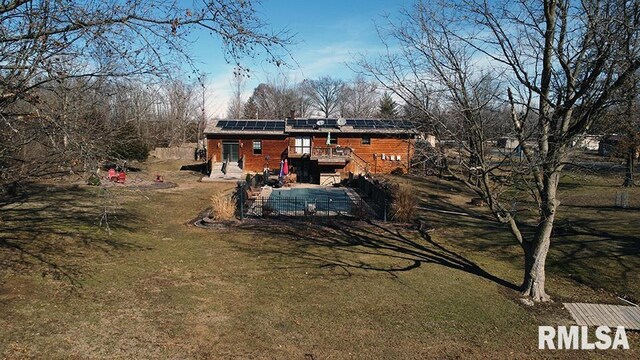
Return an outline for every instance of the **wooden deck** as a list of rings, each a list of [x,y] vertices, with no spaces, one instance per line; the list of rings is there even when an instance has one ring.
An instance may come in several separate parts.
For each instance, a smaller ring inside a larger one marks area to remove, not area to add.
[[[622,326],[627,330],[640,330],[640,307],[632,306],[598,304],[578,303],[564,303],[565,308],[567,308],[578,325],[597,326],[607,326],[611,327]]]

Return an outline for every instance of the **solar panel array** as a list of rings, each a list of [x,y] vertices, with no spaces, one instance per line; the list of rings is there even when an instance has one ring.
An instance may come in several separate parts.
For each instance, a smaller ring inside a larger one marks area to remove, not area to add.
[[[337,119],[288,119],[287,121],[289,126],[291,126],[296,129],[302,129],[309,128],[309,129],[318,127],[322,128],[331,127],[337,127]],[[318,121],[322,121],[325,123],[319,127],[317,124]]]
[[[346,125],[351,126],[356,129],[411,129],[412,127],[411,123],[403,120],[364,119],[346,119]],[[337,119],[288,119],[287,124],[295,129],[302,129],[325,128],[329,127],[333,128],[337,127]],[[317,125],[318,121],[323,121],[324,125]]]
[[[273,120],[220,120],[216,126],[222,130],[235,131],[285,131],[285,122]],[[414,128],[409,121],[399,120],[369,119],[346,119],[346,125],[358,129],[376,129],[387,130],[400,129],[405,130]],[[286,124],[295,129],[338,128],[337,119],[288,119]],[[317,125],[318,121],[325,122],[321,125]]]
[[[217,126],[223,130],[241,130],[264,131],[284,131],[285,127],[284,121],[274,121],[242,120],[238,121],[234,120],[223,120],[218,122]]]
[[[401,120],[394,120],[372,119],[347,119],[346,121],[348,126],[351,126],[355,129],[411,129],[412,127],[411,123]]]

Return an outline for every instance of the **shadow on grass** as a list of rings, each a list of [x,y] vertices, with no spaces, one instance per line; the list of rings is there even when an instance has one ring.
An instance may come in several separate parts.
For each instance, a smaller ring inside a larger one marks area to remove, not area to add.
[[[640,237],[637,232],[637,225],[640,218],[637,208],[629,208],[625,209],[598,205],[593,203],[564,203],[559,207],[559,216],[555,223],[547,263],[547,272],[571,279],[595,289],[603,288],[620,295],[628,295],[635,300],[640,296],[640,288],[637,281],[637,270],[640,265]],[[417,195],[422,199],[420,217],[442,231],[441,233],[453,246],[474,252],[482,253],[493,258],[511,263],[516,269],[523,266],[523,252],[510,233],[507,227],[499,223],[489,215],[487,209],[475,207],[469,204],[460,205],[453,203],[447,184],[438,184],[444,180],[432,178],[414,179]],[[519,224],[524,237],[531,237],[536,231],[533,221]],[[533,214],[524,213],[518,216],[522,219],[533,218]],[[587,191],[576,186],[574,192]],[[451,187],[458,186],[452,182]]]
[[[20,193],[12,197],[5,197],[0,204],[0,221],[2,229],[0,233],[0,271],[10,270],[18,272],[41,272],[43,276],[51,276],[55,279],[66,279],[74,285],[80,285],[79,281],[83,275],[83,265],[94,257],[95,253],[108,254],[115,250],[137,250],[138,246],[111,235],[110,231],[121,230],[132,230],[128,227],[137,221],[137,216],[118,208],[116,213],[112,202],[105,202],[99,188],[92,190],[86,190],[76,186],[57,186],[34,184],[23,185]]]
[[[314,266],[318,268],[339,268],[348,276],[352,276],[352,269],[359,269],[367,271],[385,272],[391,274],[417,269],[423,264],[435,264],[473,274],[514,290],[519,289],[517,285],[493,275],[475,263],[449,248],[435,241],[428,235],[417,231],[388,224],[367,223],[358,221],[337,220],[318,223],[281,220],[267,228],[270,237],[287,240],[286,244],[279,243],[271,247],[247,247],[243,250],[259,255],[263,254],[282,255],[306,261],[304,266]],[[264,234],[265,225],[256,222],[246,227]]]
[[[204,174],[207,172],[207,164],[205,163],[198,163],[200,164],[196,164],[182,165],[180,169],[182,171],[193,171]]]

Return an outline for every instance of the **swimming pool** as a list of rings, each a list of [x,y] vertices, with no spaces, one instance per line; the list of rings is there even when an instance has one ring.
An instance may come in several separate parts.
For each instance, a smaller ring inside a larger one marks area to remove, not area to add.
[[[344,188],[290,188],[286,189],[274,189],[267,200],[266,203],[269,208],[280,214],[287,215],[305,215],[317,213],[334,214],[338,213],[347,214],[351,212],[354,203],[351,197]]]

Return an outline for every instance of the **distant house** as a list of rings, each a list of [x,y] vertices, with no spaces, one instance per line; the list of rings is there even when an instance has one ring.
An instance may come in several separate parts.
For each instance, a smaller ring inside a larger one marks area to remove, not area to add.
[[[401,120],[361,119],[310,119],[293,118],[284,120],[218,120],[210,122],[206,129],[208,159],[211,163],[211,177],[219,175],[224,163],[225,170],[240,173],[255,173],[262,172],[266,169],[279,169],[281,160],[287,160],[291,172],[295,174],[298,182],[325,183],[324,179],[346,177],[349,173],[389,173],[395,170],[404,172],[408,171],[414,150],[415,133],[411,123]]]
[[[519,144],[519,142],[517,138],[513,137],[501,137],[503,138],[499,138],[496,142],[496,147],[508,150],[513,150],[517,148]]]
[[[602,137],[601,135],[586,135],[574,142],[574,147],[576,147],[589,151],[598,151],[600,146],[600,142]]]
[[[618,146],[623,139],[622,135],[613,134],[611,135],[607,135],[603,137],[599,144],[598,153],[601,156],[608,156],[612,155],[616,151]]]

